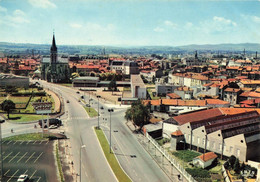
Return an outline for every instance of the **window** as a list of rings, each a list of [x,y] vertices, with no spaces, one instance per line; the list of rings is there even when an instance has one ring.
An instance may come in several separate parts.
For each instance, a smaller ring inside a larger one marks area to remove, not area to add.
[[[210,141],[207,141],[206,148],[210,148]]]
[[[240,149],[239,150],[238,148],[236,153],[238,158],[240,155]]]
[[[215,149],[215,143],[216,142],[212,141],[212,148]]]
[[[195,140],[195,137],[193,135],[192,137],[192,142],[196,141]]]
[[[234,147],[230,146],[230,151],[228,152],[233,153],[233,148]]]
[[[203,138],[202,143],[203,147],[205,144],[205,138]]]
[[[222,149],[222,144],[220,142],[219,147],[219,151],[223,150]]]
[[[198,136],[197,139],[198,144],[200,144],[200,138]]]
[[[191,141],[191,136],[192,135],[188,134],[188,141]]]

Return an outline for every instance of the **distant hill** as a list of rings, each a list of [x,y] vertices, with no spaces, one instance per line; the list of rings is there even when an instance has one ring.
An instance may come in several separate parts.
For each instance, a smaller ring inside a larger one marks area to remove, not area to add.
[[[201,52],[218,52],[216,51],[225,52],[243,52],[244,48],[248,52],[252,53],[256,51],[260,52],[260,44],[252,43],[243,43],[239,44],[210,44],[200,45],[192,44],[194,45],[176,46],[124,46],[120,47],[114,46],[101,46],[97,45],[98,46],[78,45],[58,45],[58,52],[62,54],[62,53],[75,54],[101,54],[104,47],[105,47],[106,54],[143,54],[141,55],[150,54],[176,54],[189,53],[197,50]],[[32,48],[35,54],[41,54],[45,55],[49,54],[50,48],[51,45],[43,44],[30,44],[16,43],[0,42],[0,52],[11,54],[28,54],[32,53]]]

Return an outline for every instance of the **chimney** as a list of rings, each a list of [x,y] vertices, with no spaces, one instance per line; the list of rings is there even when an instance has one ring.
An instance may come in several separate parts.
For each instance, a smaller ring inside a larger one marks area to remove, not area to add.
[[[257,50],[256,52],[256,60],[257,58]]]

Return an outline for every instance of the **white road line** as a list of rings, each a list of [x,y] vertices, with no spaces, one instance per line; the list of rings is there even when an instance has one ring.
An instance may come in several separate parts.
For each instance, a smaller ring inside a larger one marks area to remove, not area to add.
[[[40,158],[43,153],[42,151],[41,154],[35,159],[34,163]]]
[[[40,176],[39,179],[35,182],[39,182],[41,178]]]
[[[10,156],[13,152],[11,152],[6,156],[5,156],[3,160],[4,160]]]
[[[31,155],[25,162],[26,164],[28,162],[35,153],[35,152],[32,154]]]
[[[24,142],[23,140],[20,144],[20,145],[24,143]]]
[[[12,142],[13,141],[9,141],[7,144],[7,145]]]
[[[16,141],[12,144],[14,145],[19,141]]]
[[[20,152],[18,152],[13,158],[8,161],[8,164],[10,162],[19,155]]]
[[[46,143],[46,146],[49,142],[48,140]]]
[[[32,144],[34,144],[38,141],[36,141]]]
[[[17,162],[17,163],[21,161],[19,160],[22,160],[22,157],[23,159],[28,152],[26,152]]]
[[[8,170],[5,174],[4,172],[4,176],[8,175],[7,174],[10,170],[9,168]]]
[[[18,168],[17,171],[11,176],[7,182],[9,182],[15,175],[19,170]]]
[[[32,141],[28,141],[27,144],[28,144]]]
[[[38,144],[40,144],[44,141],[42,141]]]
[[[2,143],[3,144],[7,141],[5,140],[3,140]]]
[[[36,169],[29,179],[33,179],[32,178],[37,171]]]
[[[22,174],[26,174],[28,170],[27,170]]]

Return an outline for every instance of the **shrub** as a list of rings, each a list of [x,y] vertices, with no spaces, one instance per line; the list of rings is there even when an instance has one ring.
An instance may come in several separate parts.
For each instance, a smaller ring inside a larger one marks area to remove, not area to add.
[[[233,168],[234,164],[235,164],[236,158],[234,155],[231,155],[228,161],[229,161],[231,167]]]
[[[195,178],[197,177],[202,178],[210,178],[210,174],[208,170],[203,169],[199,168],[187,168],[186,171]]]

